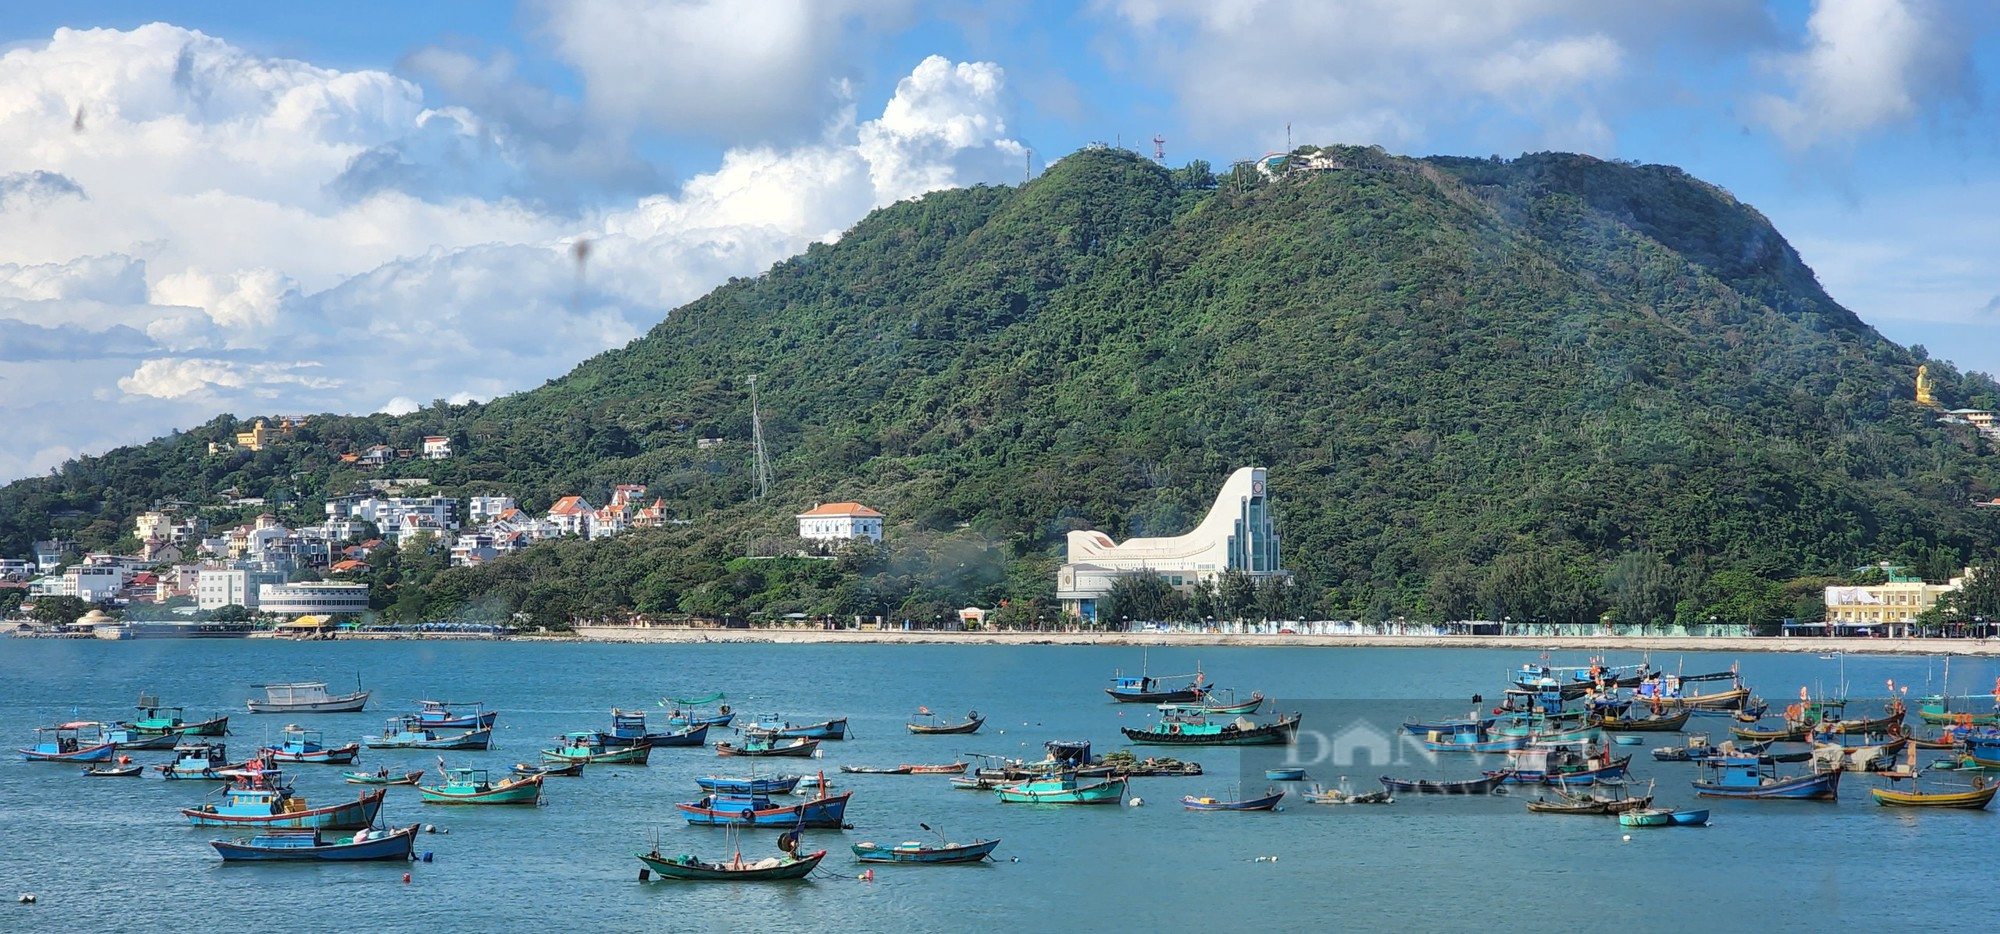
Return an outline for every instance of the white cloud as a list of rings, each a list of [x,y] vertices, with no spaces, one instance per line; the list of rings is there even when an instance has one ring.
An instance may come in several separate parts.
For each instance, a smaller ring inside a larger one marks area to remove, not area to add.
[[[1906,121],[1933,104],[1964,96],[1969,65],[1963,40],[1919,0],[1816,0],[1803,50],[1773,59],[1773,66],[1792,86],[1791,96],[1761,95],[1752,101],[1756,117],[1793,148],[1805,148],[1831,140],[1849,139],[1888,124]]]
[[[543,29],[553,37],[556,51],[586,79],[585,101],[597,122],[616,125],[649,125],[680,133],[699,133],[728,142],[794,141],[813,134],[845,99],[843,76],[834,54],[840,48],[906,19],[915,5],[907,0],[765,0],[749,4],[730,0],[689,0],[644,4],[610,0],[550,0],[542,5]]]
[[[36,192],[34,223],[0,223],[0,335],[15,321],[21,337],[0,350],[0,419],[34,423],[0,453],[0,478],[38,471],[72,452],[143,440],[232,411],[241,414],[377,411],[435,398],[483,399],[529,387],[642,334],[670,310],[731,276],[754,274],[814,241],[836,237],[871,208],[933,189],[1014,177],[1022,146],[1008,137],[1006,77],[996,65],[925,59],[903,80],[878,117],[858,122],[853,104],[837,108],[807,143],[731,148],[713,170],[688,177],[677,191],[611,201],[578,217],[548,213],[537,199],[512,197],[603,136],[559,112],[541,126],[521,112],[484,113],[498,98],[435,107],[414,84],[382,72],[344,72],[258,56],[201,33],[158,24],[131,31],[62,31],[46,44],[17,47],[0,57],[0,183],[23,176]],[[510,81],[504,63],[418,56],[434,74],[484,68],[460,88]],[[581,281],[569,249],[579,235],[593,244]],[[462,164],[481,176],[470,183],[441,181]]]

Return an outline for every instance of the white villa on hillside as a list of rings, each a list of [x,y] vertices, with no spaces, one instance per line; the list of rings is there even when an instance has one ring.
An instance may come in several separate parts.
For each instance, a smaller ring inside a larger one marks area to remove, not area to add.
[[[1239,468],[1226,480],[1210,511],[1191,533],[1169,538],[1135,538],[1119,544],[1101,531],[1083,530],[1069,532],[1067,562],[1058,572],[1057,595],[1065,611],[1089,622],[1097,618],[1097,602],[1109,594],[1118,578],[1148,573],[1160,576],[1177,589],[1188,590],[1229,570],[1241,571],[1255,578],[1282,576],[1279,541],[1271,514],[1264,467]]]
[[[856,502],[840,502],[820,505],[796,516],[799,524],[799,537],[810,540],[833,541],[866,538],[879,543],[882,539],[882,513]]]

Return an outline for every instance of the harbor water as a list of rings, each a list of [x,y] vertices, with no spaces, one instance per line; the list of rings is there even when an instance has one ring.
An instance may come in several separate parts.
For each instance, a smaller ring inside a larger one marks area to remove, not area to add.
[[[942,775],[840,775],[838,766],[950,762],[972,752],[1038,760],[1045,740],[1092,740],[1098,754],[1128,747],[1118,728],[1150,722],[1151,706],[1112,703],[1103,690],[1114,670],[1167,676],[1201,669],[1220,686],[1270,695],[1278,711],[1304,711],[1311,780],[1374,791],[1382,773],[1453,780],[1502,765],[1500,757],[1368,752],[1338,738],[1393,734],[1404,719],[1464,716],[1475,693],[1491,707],[1510,672],[1537,658],[1500,650],[1275,648],[1137,649],[1123,647],[743,644],[638,646],[548,642],[3,641],[0,651],[0,734],[19,748],[56,721],[125,719],[142,692],[186,708],[190,720],[230,714],[229,752],[239,759],[295,721],[335,742],[355,741],[423,698],[481,702],[500,712],[493,751],[441,753],[450,763],[506,771],[563,731],[608,728],[612,707],[647,709],[665,730],[661,697],[726,693],[739,721],[771,714],[801,723],[848,716],[851,736],[814,759],[718,759],[710,749],[656,749],[647,767],[591,765],[580,778],[548,778],[539,808],[421,806],[414,788],[389,788],[384,823],[437,825],[416,844],[428,863],[224,865],[206,842],[235,832],[189,826],[177,809],[198,805],[215,783],[81,777],[79,765],[26,762],[10,752],[0,769],[1,931],[157,931],[209,927],[287,931],[443,932],[528,930],[929,931],[999,927],[1039,930],[1307,930],[1488,931],[1518,928],[1823,931],[1889,922],[1934,931],[1991,930],[1972,893],[1990,868],[2000,814],[1883,809],[1866,794],[1875,779],[1850,773],[1836,803],[1695,799],[1693,765],[1652,762],[1647,748],[1681,743],[1682,734],[1654,734],[1632,747],[1634,779],[1655,782],[1659,806],[1711,808],[1709,828],[1622,829],[1615,819],[1528,814],[1532,788],[1497,797],[1400,796],[1392,806],[1317,806],[1289,793],[1279,813],[1185,812],[1181,796],[1261,795],[1269,782],[1234,749],[1133,748],[1201,762],[1202,777],[1133,778],[1128,794],[1144,806],[1001,805],[990,792],[955,791]],[[794,883],[639,882],[636,853],[773,856],[777,833],[689,827],[672,806],[699,798],[695,775],[748,773],[824,772],[838,790],[854,790],[846,830],[805,830],[803,850],[830,851],[812,880]],[[1944,688],[1938,658],[1743,654],[1654,656],[1668,673],[1740,669],[1743,680],[1779,710],[1800,692],[1849,695],[1854,716],[1875,714],[1891,680],[1917,697]],[[933,839],[921,822],[957,841],[1001,837],[994,862],[963,866],[876,866],[869,881],[848,846]],[[250,716],[252,683],[323,679],[338,694],[358,679],[374,695],[362,714]],[[336,766],[290,766],[300,792],[316,805],[356,796]],[[949,722],[977,709],[988,721],[976,736],[913,736],[905,729],[922,705]],[[1990,693],[2000,661],[1959,658],[1950,667],[1953,693]],[[435,768],[437,752],[364,749],[360,767]],[[1727,720],[1696,717],[1690,727],[1727,739]],[[165,762],[170,752],[136,751],[139,763]],[[1550,665],[1587,663],[1557,652]]]

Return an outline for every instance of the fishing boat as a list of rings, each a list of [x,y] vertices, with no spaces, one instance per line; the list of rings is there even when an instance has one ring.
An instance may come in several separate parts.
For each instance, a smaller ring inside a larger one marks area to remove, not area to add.
[[[250,838],[211,841],[211,845],[225,861],[315,860],[324,861],[409,860],[421,824],[412,824],[403,828],[378,831],[362,828],[345,837],[328,836],[319,829],[269,830]]]
[[[1227,800],[1212,797],[1184,796],[1182,802],[1185,810],[1208,811],[1274,811],[1285,795],[1285,791],[1273,791],[1266,795],[1249,799]]]
[[[753,793],[714,792],[694,802],[678,803],[674,807],[682,813],[690,824],[710,826],[729,825],[775,827],[805,827],[839,829],[843,826],[844,812],[853,792],[834,793],[821,775],[816,794],[795,804],[778,805],[765,795]]]
[[[1265,778],[1270,781],[1303,781],[1306,777],[1306,769],[1302,767],[1285,767],[1283,768],[1273,768],[1265,770]]]
[[[1682,730],[1692,715],[1692,708],[1687,708],[1671,714],[1657,713],[1649,716],[1636,718],[1624,718],[1613,716],[1603,716],[1594,718],[1593,722],[1604,730],[1614,732],[1677,732]]]
[[[1870,789],[1871,795],[1879,805],[1891,807],[1955,809],[1985,809],[2000,789],[2000,784],[1990,784],[1984,775],[1975,775],[1968,785],[1949,786],[1951,790],[1924,790],[1920,780],[1922,772],[1917,765],[1917,751],[1913,746],[1907,753],[1907,762],[1904,771],[1880,773],[1884,783]],[[1906,790],[1898,786],[1906,779],[1911,786]]]
[[[816,739],[796,739],[776,741],[753,736],[740,745],[723,742],[715,743],[717,756],[791,757],[804,758],[813,756],[820,741]]]
[[[1816,733],[1847,734],[1901,733],[1907,709],[1901,700],[1892,698],[1886,703],[1884,715],[1878,717],[1853,719],[1827,717],[1814,728]]]
[[[79,762],[102,762],[111,760],[116,751],[116,744],[103,736],[103,724],[91,721],[80,721],[36,728],[37,741],[30,747],[17,750],[25,761]]]
[[[1773,766],[1768,761],[1755,757],[1718,757],[1702,761],[1702,777],[1692,783],[1698,796],[1711,797],[1794,800],[1836,800],[1843,768],[1783,778],[1778,777]]]
[[[812,724],[796,724],[780,721],[774,716],[767,720],[748,724],[737,729],[748,738],[780,739],[844,740],[849,720],[844,717]]]
[[[1647,792],[1642,795],[1631,794],[1629,781],[1619,779],[1601,781],[1593,784],[1587,793],[1572,792],[1566,784],[1558,783],[1552,789],[1553,797],[1539,797],[1526,803],[1529,812],[1580,815],[1610,815],[1650,806],[1653,800],[1652,785],[1648,784]]]
[[[1528,744],[1528,735],[1506,735],[1483,726],[1468,724],[1449,731],[1434,730],[1425,734],[1421,740],[1426,749],[1433,752],[1497,753],[1522,748]]]
[[[509,768],[510,775],[527,776],[538,775],[548,777],[578,777],[582,775],[586,762],[576,761],[560,765],[547,764],[516,763]]]
[[[175,758],[172,762],[153,766],[167,780],[227,780],[226,771],[246,768],[249,762],[233,763],[228,762],[225,743],[193,742],[183,740],[174,748]]]
[[[2000,724],[2000,710],[1989,710],[1982,713],[1975,713],[1969,710],[1955,710],[1952,705],[1954,698],[1948,693],[1942,693],[1921,699],[1917,714],[1922,722],[1932,724],[1952,724],[1964,727],[1993,725]],[[1978,699],[1993,701],[1996,706],[2000,706],[2000,679],[1996,679],[1993,693],[1985,695],[1969,695],[1957,699],[1968,701]],[[1943,683],[1948,687],[1951,656],[1945,655]]]
[[[1670,826],[1674,825],[1673,814],[1670,810],[1644,808],[1625,812],[1618,815],[1620,825],[1626,827],[1655,827]]]
[[[683,881],[728,881],[732,882],[798,880],[807,877],[826,855],[825,849],[803,855],[798,854],[798,835],[795,829],[779,836],[780,856],[745,862],[739,849],[729,860],[703,860],[687,854],[667,858],[660,852],[656,843],[651,853],[634,854],[647,869],[642,871],[642,881],[647,871],[658,873],[662,878]]]
[[[460,702],[424,699],[417,701],[419,709],[411,715],[422,728],[435,730],[452,729],[491,729],[497,720],[497,711],[486,710],[482,702]]]
[[[964,720],[957,723],[939,723],[938,718],[925,707],[919,707],[919,715],[929,717],[930,723],[921,723],[911,722],[906,724],[910,733],[920,735],[963,735],[976,733],[986,720],[975,710],[968,711]]]
[[[130,756],[121,756],[113,765],[88,765],[83,768],[82,774],[87,777],[139,777],[142,773],[144,766],[132,763]]]
[[[313,764],[350,764],[358,758],[361,744],[355,742],[337,746],[326,746],[321,731],[304,729],[292,724],[281,733],[283,738],[278,745],[262,747],[263,754],[274,761]]]
[[[1657,747],[1649,751],[1654,761],[1667,762],[1686,762],[1709,757],[1717,752],[1718,747],[1711,743],[1707,733],[1696,733],[1687,735],[1685,745]]]
[[[352,694],[334,695],[327,692],[325,681],[316,681],[258,684],[251,686],[265,690],[266,696],[262,701],[252,698],[247,701],[249,711],[254,714],[360,712],[365,706],[371,692],[360,689],[357,678],[357,690]]]
[[[212,794],[217,800],[181,812],[194,826],[246,826],[262,828],[315,828],[329,830],[350,830],[368,827],[374,824],[388,789],[381,788],[362,792],[355,801],[315,808],[303,797],[295,794],[281,772],[262,770],[254,759],[246,770],[231,770],[232,784]]]
[[[1750,688],[1739,686],[1705,695],[1697,693],[1683,693],[1670,678],[1663,684],[1648,682],[1633,688],[1634,701],[1667,710],[1677,710],[1687,708],[1698,708],[1712,710],[1740,710],[1750,699]]]
[[[707,705],[724,700],[726,695],[719,692],[708,696],[697,698],[663,698],[660,703],[669,709],[667,724],[674,727],[709,726],[728,726],[735,715],[729,704],[724,703],[714,710],[707,709]]]
[[[1429,722],[1417,720],[1405,720],[1402,725],[1405,732],[1419,736],[1424,736],[1434,731],[1448,733],[1463,730],[1491,730],[1499,720],[1500,716],[1475,716],[1470,718],[1447,719]]]
[[[137,734],[121,726],[113,725],[105,730],[105,738],[112,742],[120,751],[172,749],[182,741],[184,734],[176,733],[166,733],[149,735]]]
[[[142,694],[134,708],[140,712],[138,716],[116,724],[136,734],[145,735],[175,734],[218,737],[227,734],[228,715],[202,721],[189,722],[183,718],[184,708],[162,705],[156,696]]]
[[[1220,719],[1201,714],[1168,716],[1152,729],[1121,728],[1122,733],[1136,744],[1234,746],[1290,744],[1294,742],[1302,715],[1295,713],[1262,725],[1241,715],[1232,719]]]
[[[1836,765],[1853,771],[1870,771],[1891,763],[1907,745],[1907,739],[1899,735],[1876,733],[1825,733],[1815,732],[1807,739],[1812,745],[1812,759],[1822,770]]]
[[[938,841],[935,845],[911,840],[887,847],[870,842],[855,844],[850,848],[858,860],[867,863],[908,863],[953,864],[974,863],[987,859],[1001,840],[978,840],[965,844],[948,842],[941,832],[933,831],[928,824],[920,823],[922,829],[938,834]]]
[[[554,738],[557,746],[540,750],[541,759],[551,762],[647,765],[652,746],[642,745],[611,747],[601,742],[597,731],[573,731]]]
[[[345,782],[351,784],[382,786],[416,785],[424,773],[422,769],[407,771],[392,772],[386,766],[374,772],[364,772],[346,771],[341,774]]]
[[[447,768],[440,759],[440,783],[436,785],[416,785],[423,803],[455,805],[532,805],[539,804],[544,775],[511,776],[492,782],[487,770],[475,768]]]
[[[892,767],[872,767],[864,766],[844,765],[839,767],[839,772],[855,774],[906,775],[911,773],[911,766],[903,765]]]
[[[1155,677],[1145,674],[1143,666],[1141,676],[1125,676],[1116,671],[1105,691],[1116,701],[1122,703],[1181,703],[1197,701],[1214,686],[1206,682],[1199,668],[1193,674]],[[1170,687],[1167,682],[1178,681],[1184,678],[1189,680],[1177,687]]]
[[[1512,772],[1501,772],[1494,774],[1488,774],[1480,778],[1450,781],[1435,781],[1427,779],[1400,779],[1384,776],[1379,779],[1388,791],[1405,792],[1425,794],[1472,795],[1491,794],[1511,777]]]
[[[639,745],[662,747],[705,746],[709,726],[705,724],[684,727],[662,732],[650,732],[647,725],[647,713],[643,710],[625,710],[614,708],[612,712],[612,728],[608,731],[597,731],[596,736],[599,743],[607,747],[625,747]]]
[[[1392,804],[1395,800],[1387,789],[1358,793],[1349,792],[1341,789],[1326,789],[1316,785],[1313,790],[1301,792],[1301,797],[1310,803],[1319,804]]]
[[[963,760],[951,763],[939,764],[912,764],[903,766],[908,769],[910,774],[945,774],[952,775],[964,773],[969,764]]]
[[[1072,772],[1000,785],[994,789],[1001,803],[1080,804],[1116,804],[1121,801],[1128,782],[1124,777],[1081,781]]]
[[[1565,748],[1552,749],[1530,748],[1508,753],[1509,767],[1504,770],[1489,770],[1482,773],[1488,776],[1506,776],[1505,782],[1521,784],[1544,784],[1589,785],[1601,780],[1623,778],[1626,774],[1631,756],[1611,757],[1608,750],[1596,757]]]
[[[484,750],[490,747],[492,730],[488,727],[469,729],[452,733],[442,733],[420,723],[415,716],[405,716],[389,719],[382,735],[363,735],[362,742],[367,748],[404,748],[442,750]]]
[[[1240,701],[1235,698],[1234,692],[1228,689],[1217,689],[1203,692],[1195,701],[1163,703],[1156,706],[1162,713],[1200,713],[1222,715],[1252,714],[1258,711],[1267,699],[1261,692],[1254,692],[1249,699]]]
[[[761,795],[790,794],[800,783],[802,775],[779,775],[766,777],[755,777],[698,776],[694,780],[703,791],[711,793],[728,793]]]
[[[997,789],[1000,785],[1009,784],[1014,780],[1003,777],[976,774],[956,776],[949,779],[952,788],[959,790],[985,791]]]

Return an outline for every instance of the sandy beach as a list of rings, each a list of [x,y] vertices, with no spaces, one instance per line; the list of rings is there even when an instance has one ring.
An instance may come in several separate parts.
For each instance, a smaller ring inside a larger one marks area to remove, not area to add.
[[[1758,637],[1608,637],[1550,636],[1258,634],[1163,632],[969,632],[919,631],[652,628],[619,626],[589,626],[577,628],[574,638],[594,642],[680,644],[721,643],[820,644],[922,644],[1312,647],[1447,648],[1502,648],[1526,651],[1569,651],[1763,653],[2000,656],[2000,640]]]

